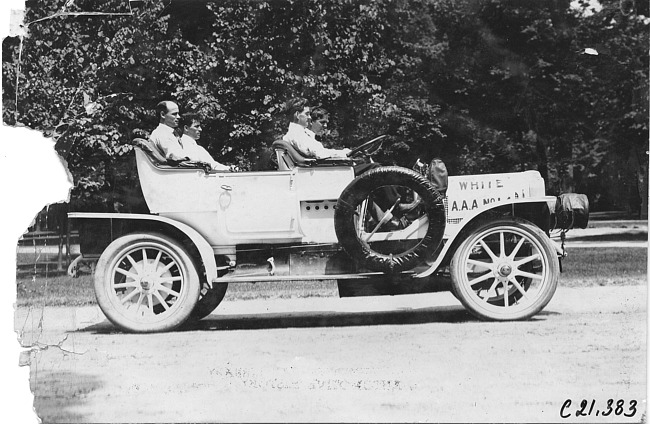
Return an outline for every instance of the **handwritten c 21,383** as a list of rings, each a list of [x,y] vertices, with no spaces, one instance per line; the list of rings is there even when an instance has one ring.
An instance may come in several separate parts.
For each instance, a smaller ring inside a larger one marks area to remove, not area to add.
[[[584,399],[580,402],[580,406],[571,407],[572,403],[572,399],[566,399],[560,410],[560,417],[565,419],[571,417],[572,411],[576,417],[585,416],[605,416],[614,415],[619,416],[632,417],[636,414],[638,401],[634,400],[626,401],[622,399],[617,400],[609,399],[603,404],[597,407],[596,406],[597,402],[593,399],[590,401]]]

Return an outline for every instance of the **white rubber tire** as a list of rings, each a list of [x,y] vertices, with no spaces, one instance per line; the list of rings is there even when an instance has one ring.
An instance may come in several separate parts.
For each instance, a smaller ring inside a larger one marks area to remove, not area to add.
[[[547,236],[534,224],[518,218],[502,218],[478,226],[459,246],[454,253],[450,266],[452,282],[452,290],[467,310],[480,319],[504,321],[527,319],[540,312],[552,298],[556,290],[559,277],[559,263],[556,252]]]
[[[136,233],[123,236],[113,241],[105,250],[98,261],[94,279],[94,285],[97,301],[102,311],[113,324],[126,331],[142,333],[171,331],[187,320],[198,301],[200,290],[200,280],[190,256],[179,244],[169,237],[155,233]]]

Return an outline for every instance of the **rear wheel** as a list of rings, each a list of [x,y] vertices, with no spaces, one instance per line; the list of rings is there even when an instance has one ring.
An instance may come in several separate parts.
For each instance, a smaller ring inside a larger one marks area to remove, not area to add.
[[[543,309],[551,299],[556,289],[559,276],[559,262],[555,251],[547,237],[538,227],[520,218],[501,219],[479,226],[457,249],[451,261],[452,292],[470,312],[481,319],[500,320],[515,320],[529,318]]]
[[[207,283],[204,283],[204,287],[201,291],[200,297],[194,309],[191,314],[191,319],[195,320],[199,320],[204,318],[211,314],[218,306],[222,301],[225,296],[228,286],[228,284],[219,284],[213,283],[211,288],[207,287]]]
[[[199,278],[192,261],[188,253],[173,240],[163,235],[154,233],[141,233],[123,236],[112,242],[103,253],[98,262],[94,280],[94,287],[99,306],[110,321],[124,330],[135,332],[156,332],[172,330],[184,322],[189,316],[196,304],[199,296],[200,286]]]

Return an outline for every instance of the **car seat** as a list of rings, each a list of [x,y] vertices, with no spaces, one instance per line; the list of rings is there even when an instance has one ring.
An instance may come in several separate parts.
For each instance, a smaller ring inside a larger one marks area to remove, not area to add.
[[[344,166],[354,166],[354,161],[350,158],[331,157],[329,158],[308,158],[303,155],[290,143],[282,139],[280,139],[273,142],[272,147],[276,154],[278,166],[278,170],[289,170],[298,167],[321,167]]]
[[[164,155],[152,141],[148,139],[140,138],[135,138],[133,141],[133,145],[138,148],[145,153],[146,157],[156,166],[169,165]]]
[[[275,152],[277,158],[278,168],[280,170],[289,170],[295,168],[296,166],[307,167],[314,165],[316,163],[316,159],[306,157],[301,154],[288,142],[282,139],[278,139],[272,143],[272,148]]]
[[[144,155],[156,168],[163,169],[177,169],[181,168],[186,169],[201,169],[208,173],[216,172],[212,171],[209,164],[203,162],[187,160],[176,161],[168,160],[156,145],[150,139],[138,138],[133,139],[133,145],[145,154]]]

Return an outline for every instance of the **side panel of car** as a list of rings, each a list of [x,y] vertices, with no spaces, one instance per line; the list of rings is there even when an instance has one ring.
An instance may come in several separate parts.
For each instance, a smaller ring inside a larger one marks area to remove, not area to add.
[[[218,198],[222,190],[218,189],[217,180],[200,169],[185,169],[181,168],[171,169],[163,169],[155,167],[140,149],[136,149],[136,161],[141,188],[148,207],[151,213],[159,214],[171,212],[195,212],[216,211]]]
[[[284,172],[259,172],[211,174],[207,176],[212,182],[212,186],[203,194],[214,202],[202,211],[165,211],[160,214],[182,222],[200,231],[212,246],[232,246],[251,243],[275,243],[300,242],[302,235],[299,230],[298,219],[299,215],[296,191],[291,189],[294,177],[291,171]]]
[[[296,179],[295,183],[298,201],[300,202],[300,228],[303,235],[303,243],[333,243],[337,242],[334,226],[334,211],[337,200],[342,192],[354,180],[354,169],[348,166],[339,167],[303,168],[296,168]]]
[[[336,200],[345,186],[353,179],[353,170],[347,166],[342,168],[298,169],[288,171],[228,173],[212,174],[208,176],[212,181],[212,186],[207,189],[203,199],[197,200],[204,203],[204,211],[189,206],[187,211],[170,210],[160,211],[160,215],[182,222],[196,229],[214,246],[234,246],[242,244],[311,243],[332,243],[336,241],[333,223],[333,212]]]
[[[153,165],[143,152],[136,148],[136,162],[143,192],[150,211],[186,224],[198,231],[214,246],[231,246],[254,243],[272,244],[277,243],[331,243],[336,241],[333,225],[333,206],[328,203],[335,202],[342,191],[354,178],[354,172],[351,166],[340,166],[309,168],[297,168],[281,171],[227,173],[207,173],[199,169],[162,169]],[[323,204],[310,206],[310,202],[319,202]]]
[[[338,199],[341,193],[349,184],[354,178],[354,171],[352,167],[348,166],[335,167],[296,168],[296,187],[298,200],[303,201],[330,199]]]
[[[449,176],[448,183],[446,206],[447,224],[452,227],[448,229],[451,234],[456,231],[453,226],[472,218],[479,211],[488,210],[500,204],[516,202],[522,199],[534,198],[539,199],[545,197],[545,184],[538,171],[525,171],[527,172],[457,176]]]
[[[269,243],[298,241],[302,238],[298,228],[298,209],[295,189],[291,189],[295,179],[293,171],[232,173],[207,173],[199,169],[161,169],[153,165],[140,150],[136,150],[137,165],[143,193],[150,211],[183,223],[195,229],[205,237],[211,245],[232,246],[237,244],[260,242],[265,239]]]

